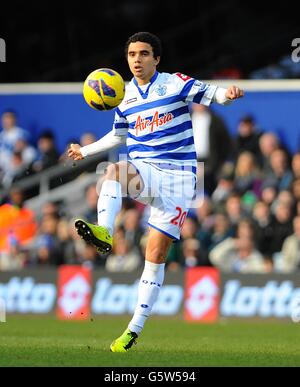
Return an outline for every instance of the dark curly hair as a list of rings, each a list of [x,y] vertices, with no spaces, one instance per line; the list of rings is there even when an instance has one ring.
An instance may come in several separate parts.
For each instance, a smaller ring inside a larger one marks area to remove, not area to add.
[[[147,43],[152,46],[153,54],[154,58],[157,59],[157,57],[161,57],[162,52],[162,48],[160,39],[155,35],[151,33],[147,32],[138,32],[131,36],[127,41],[125,45],[125,56],[127,57],[128,52],[128,48],[130,44],[130,43],[141,42]]]

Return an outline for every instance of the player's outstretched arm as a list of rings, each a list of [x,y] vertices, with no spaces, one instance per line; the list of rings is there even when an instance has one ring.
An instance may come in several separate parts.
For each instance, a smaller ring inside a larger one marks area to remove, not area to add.
[[[100,152],[104,152],[114,148],[126,142],[126,136],[120,136],[116,135],[111,131],[106,135],[99,140],[93,143],[86,146],[82,147],[78,144],[70,144],[68,151],[68,156],[74,160],[81,160],[88,156],[96,154]]]
[[[230,100],[234,100],[240,98],[244,96],[244,91],[236,86],[233,85],[233,86],[228,87],[227,91],[226,89],[225,97]]]
[[[68,151],[68,157],[72,158],[72,159],[77,161],[78,160],[82,160],[84,158],[81,153],[80,150],[81,146],[78,144],[70,144]]]
[[[217,87],[215,93],[213,97],[213,101],[219,104],[225,105],[229,104],[234,100],[240,98],[244,96],[244,91],[239,88],[236,86],[231,86],[226,89],[221,87]]]

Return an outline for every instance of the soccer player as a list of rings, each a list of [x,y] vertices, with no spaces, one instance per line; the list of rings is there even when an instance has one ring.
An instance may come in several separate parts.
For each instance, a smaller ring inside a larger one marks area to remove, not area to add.
[[[116,110],[113,130],[96,142],[83,147],[77,144],[71,144],[67,154],[74,160],[80,160],[90,155],[111,149],[126,142],[130,159],[109,165],[105,174],[98,202],[98,226],[79,219],[74,222],[77,232],[88,242],[92,243],[103,253],[109,252],[112,248],[115,217],[121,208],[122,195],[129,195],[151,206],[149,222],[150,227],[145,254],[145,265],[138,288],[138,300],[133,317],[124,333],[110,345],[111,352],[125,352],[131,348],[140,334],[157,298],[164,279],[165,260],[172,241],[179,240],[181,228],[193,199],[196,180],[196,157],[192,126],[188,106],[192,102],[207,105],[216,102],[224,105],[243,96],[244,92],[234,85],[226,89],[204,83],[182,74],[159,73],[157,69],[161,56],[161,44],[159,38],[149,32],[139,32],[129,38],[125,47],[126,56],[133,78],[126,88],[125,97]],[[132,185],[137,189],[137,195],[133,193]]]

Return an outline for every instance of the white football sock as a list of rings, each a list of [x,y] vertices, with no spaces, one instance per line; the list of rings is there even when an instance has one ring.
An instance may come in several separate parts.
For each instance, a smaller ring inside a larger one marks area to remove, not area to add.
[[[149,316],[151,312],[153,306],[158,297],[160,289],[162,285],[164,278],[164,274],[165,264],[158,264],[147,261],[145,261],[145,267],[143,272],[141,278],[138,289],[138,299],[137,303],[133,317],[128,326],[129,330],[138,334],[142,331],[144,324],[146,320]]]
[[[108,228],[111,235],[113,234],[115,218],[118,213],[121,209],[122,201],[122,196],[121,185],[118,181],[110,180],[105,180],[102,185],[101,191],[98,200],[97,208],[98,212],[98,225],[104,226],[104,227]]]

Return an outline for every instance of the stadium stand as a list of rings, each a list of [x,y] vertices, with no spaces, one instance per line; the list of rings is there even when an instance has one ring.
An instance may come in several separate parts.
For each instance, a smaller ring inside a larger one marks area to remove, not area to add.
[[[260,122],[248,114],[243,114],[236,122],[236,129],[229,128],[228,135],[232,144],[229,152],[212,172],[213,186],[204,185],[205,197],[201,207],[191,210],[182,230],[181,241],[173,244],[167,260],[168,270],[176,270],[181,267],[206,266],[219,266],[222,270],[244,272],[293,272],[299,269],[300,258],[295,253],[295,247],[300,239],[297,220],[300,214],[299,165],[299,154],[288,147],[275,131],[260,129]],[[34,164],[41,153],[40,138],[55,143],[55,133],[42,131],[36,144],[26,139],[21,153],[19,141],[11,149],[11,158],[16,157],[16,151],[24,164],[23,173],[9,184],[3,184],[0,191],[1,207],[0,270],[4,271],[35,266],[45,267],[59,265],[63,263],[72,263],[94,267],[105,267],[110,271],[130,271],[140,267],[147,235],[147,208],[129,199],[124,200],[122,210],[116,221],[116,240],[121,241],[114,249],[111,255],[100,257],[93,247],[86,245],[76,234],[73,223],[74,217],[84,216],[96,223],[97,184],[101,181],[101,171],[95,172],[98,163],[116,159],[116,154],[94,156],[74,165],[66,156],[55,151],[54,159],[41,170],[32,168],[27,160]],[[93,141],[93,134],[83,131],[81,141]],[[23,152],[27,151],[36,158],[27,158]],[[14,219],[17,211],[19,215],[17,224]],[[59,148],[65,148],[60,141]]]

